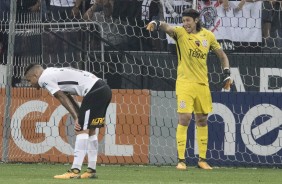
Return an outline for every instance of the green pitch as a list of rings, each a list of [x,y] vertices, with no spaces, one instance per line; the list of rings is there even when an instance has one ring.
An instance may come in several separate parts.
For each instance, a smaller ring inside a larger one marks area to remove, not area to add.
[[[85,179],[57,180],[53,179],[53,175],[64,173],[71,166],[56,164],[57,165],[45,164],[0,164],[1,169],[0,172],[0,184],[66,184],[70,183],[77,184],[83,183],[84,184],[150,184],[179,184],[183,183],[202,184],[261,184],[276,184],[281,183],[282,179],[281,169],[259,168],[258,169],[252,168],[215,168],[210,171],[201,170],[194,167],[189,167],[187,171],[178,171],[172,166],[164,166],[160,167],[152,166],[98,166],[97,171],[98,179]]]

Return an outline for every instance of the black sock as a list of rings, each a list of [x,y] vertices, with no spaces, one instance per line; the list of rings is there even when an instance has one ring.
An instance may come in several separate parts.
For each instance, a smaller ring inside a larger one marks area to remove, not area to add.
[[[96,173],[96,170],[88,167],[87,170],[87,172],[92,173]]]
[[[178,162],[184,162],[185,164],[185,159],[178,159]]]

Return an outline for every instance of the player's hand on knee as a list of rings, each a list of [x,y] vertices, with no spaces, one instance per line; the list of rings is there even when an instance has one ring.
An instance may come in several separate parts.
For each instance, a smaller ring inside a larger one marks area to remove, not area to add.
[[[80,131],[81,129],[81,127],[79,123],[78,124],[78,120],[79,119],[75,120],[74,124],[76,125],[74,127],[75,131]]]
[[[152,20],[146,27],[146,28],[148,31],[152,31],[159,30],[160,22],[161,21],[156,20]]]
[[[230,70],[226,68],[227,69],[224,69],[222,80],[221,85],[222,83],[222,88],[226,90],[230,90],[230,88],[233,83],[233,81],[231,77],[230,76]]]

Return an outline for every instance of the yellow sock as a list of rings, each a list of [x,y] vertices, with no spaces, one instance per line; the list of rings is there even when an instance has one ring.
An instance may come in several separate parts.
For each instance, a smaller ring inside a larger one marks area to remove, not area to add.
[[[178,154],[178,158],[182,160],[186,159],[185,158],[185,154],[187,138],[187,132],[188,126],[185,126],[178,124],[176,134],[177,148]]]
[[[199,157],[205,159],[206,159],[207,146],[208,140],[208,126],[202,127],[197,126],[197,140],[199,151]]]

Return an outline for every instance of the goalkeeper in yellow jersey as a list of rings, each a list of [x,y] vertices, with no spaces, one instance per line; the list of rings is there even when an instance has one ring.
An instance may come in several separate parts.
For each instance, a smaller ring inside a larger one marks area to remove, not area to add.
[[[179,121],[177,127],[176,136],[178,156],[178,165],[175,167],[180,170],[186,170],[185,155],[187,136],[187,130],[193,113],[194,113],[196,124],[197,138],[199,150],[199,157],[198,166],[203,169],[212,169],[206,161],[206,156],[208,141],[208,130],[207,121],[208,115],[212,110],[212,102],[210,89],[209,89],[207,65],[207,57],[210,50],[214,51],[220,61],[224,71],[222,83],[224,89],[229,90],[230,88],[231,82],[229,66],[229,61],[225,53],[217,41],[214,34],[210,31],[202,27],[200,19],[200,13],[193,9],[185,9],[182,14],[182,18],[183,26],[172,26],[164,22],[156,20],[151,21],[147,26],[148,31],[160,30],[164,31],[175,40],[177,49],[178,61],[176,87],[177,105],[177,109]]]

